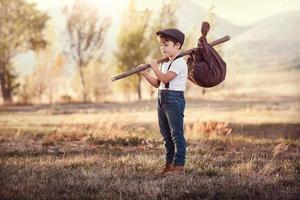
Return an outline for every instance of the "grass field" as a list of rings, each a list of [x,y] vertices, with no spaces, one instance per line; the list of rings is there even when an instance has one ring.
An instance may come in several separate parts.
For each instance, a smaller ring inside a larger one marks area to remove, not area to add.
[[[264,101],[224,101],[188,100],[185,115],[185,130],[188,147],[186,170],[187,175],[183,177],[177,176],[160,177],[159,173],[164,163],[164,151],[157,124],[155,101],[146,101],[125,103],[18,106],[0,107],[0,199],[273,199],[298,199],[300,195],[300,110],[299,98],[288,100]]]

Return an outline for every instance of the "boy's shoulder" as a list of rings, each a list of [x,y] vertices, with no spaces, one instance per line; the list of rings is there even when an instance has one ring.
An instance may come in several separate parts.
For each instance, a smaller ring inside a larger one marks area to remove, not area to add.
[[[179,58],[176,59],[176,61],[175,59],[173,63],[176,65],[182,65],[187,66],[187,64],[183,56]]]
[[[171,64],[170,70],[176,73],[176,74],[185,73],[186,73],[187,69],[187,64],[184,58],[182,57],[180,57],[173,61],[172,66]]]

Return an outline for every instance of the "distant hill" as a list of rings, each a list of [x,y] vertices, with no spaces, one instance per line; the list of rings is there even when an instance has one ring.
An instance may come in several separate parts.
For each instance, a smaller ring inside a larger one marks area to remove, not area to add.
[[[188,0],[181,0],[180,2],[179,0],[179,5],[178,9],[176,13],[176,17],[178,18],[178,27],[182,28],[182,29],[186,34],[192,27],[196,27],[196,28],[195,32],[200,34],[201,26],[202,22],[207,19],[208,13],[208,11],[199,5],[192,2]],[[217,15],[216,14],[215,22],[215,26],[213,32],[209,32],[209,34],[212,34],[214,38],[219,38],[224,36],[225,35],[235,36],[240,34],[245,31],[248,27],[243,27],[237,26],[222,18]]]
[[[268,70],[282,70],[288,68],[300,68],[300,40],[299,36],[300,30],[300,12],[294,12],[290,11],[290,12],[281,13],[266,19],[250,28],[241,34],[234,38],[224,46],[225,58],[230,65],[239,65],[235,67],[245,70],[245,68],[258,68]]]

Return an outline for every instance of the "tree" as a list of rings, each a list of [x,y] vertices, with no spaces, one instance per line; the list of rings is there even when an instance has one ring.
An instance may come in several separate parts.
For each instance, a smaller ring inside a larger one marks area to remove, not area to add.
[[[53,94],[58,91],[61,87],[62,77],[64,69],[65,59],[64,55],[56,50],[54,47],[55,41],[56,40],[53,21],[49,20],[47,24],[46,31],[44,38],[47,42],[47,46],[43,49],[39,50],[35,55],[36,59],[36,65],[32,73],[23,78],[20,85],[20,89],[17,92],[19,99],[24,103],[31,103],[36,98],[41,103],[44,97],[48,97],[49,103],[53,103],[52,102],[54,96]]]
[[[57,94],[60,88],[61,90],[64,83],[64,74],[66,59],[63,53],[57,53],[51,63],[48,76],[50,79],[48,83],[46,92],[47,94],[49,103],[52,103],[55,96],[54,94],[56,93]]]
[[[65,56],[55,48],[55,43],[57,39],[55,32],[54,23],[51,19],[47,24],[45,38],[48,44],[46,48],[36,53],[36,65],[35,69],[33,73],[33,79],[36,95],[41,103],[43,95],[48,97],[48,103],[52,103],[54,95],[54,92],[58,93],[57,92],[61,87],[65,63],[66,61]]]
[[[67,28],[69,37],[70,47],[71,54],[77,66],[81,82],[82,90],[83,101],[86,102],[87,100],[87,81],[84,72],[87,65],[93,60],[102,60],[103,56],[103,47],[105,36],[110,24],[109,20],[100,16],[99,12],[96,8],[82,0],[76,0],[73,5],[71,9],[66,8],[67,18]]]
[[[120,73],[132,69],[140,64],[145,63],[148,56],[150,52],[150,48],[149,41],[147,37],[147,33],[149,24],[148,24],[151,13],[149,10],[142,11],[138,11],[135,7],[135,1],[131,0],[127,11],[123,19],[122,25],[120,29],[117,44],[119,49],[115,52],[115,56],[117,65],[117,72]],[[142,99],[141,92],[141,74],[135,74],[125,79],[121,80],[121,88],[124,93],[128,94],[132,92],[136,92],[139,100]]]
[[[60,53],[55,57],[50,59],[48,58],[54,54],[49,54],[49,57],[39,57],[37,65],[32,73],[27,75],[21,79],[20,83],[20,87],[18,87],[17,91],[17,95],[20,101],[25,104],[32,103],[35,98],[38,102],[42,102],[42,96],[48,96],[49,103],[52,103],[53,99],[53,93],[60,89],[60,85],[62,78],[62,73],[64,68],[65,60],[64,56]],[[43,63],[42,58],[46,59]],[[38,56],[45,55],[44,53]]]
[[[22,0],[0,0],[0,61],[0,78],[1,92],[3,97],[4,103],[12,103],[12,97],[13,93],[18,86],[15,80],[17,76],[12,67],[13,65],[11,64],[12,60],[17,54],[21,52],[25,52],[29,50],[37,50],[46,46],[46,42],[43,38],[43,31],[45,27],[48,17],[45,13],[39,11],[35,8],[35,4],[30,4],[26,3]]]
[[[86,84],[87,88],[86,92],[88,99],[89,99],[95,102],[102,102],[106,99],[104,98],[111,93],[110,80],[109,72],[106,65],[105,64],[95,60],[92,60],[87,66],[84,70],[84,73],[86,77]],[[76,90],[77,89],[81,86],[78,85],[78,81],[77,81],[79,77],[77,76],[73,81],[73,86]]]
[[[35,90],[33,82],[33,76],[31,75],[27,75],[23,77],[22,78],[20,82],[20,87],[18,87],[17,91],[18,95],[19,103],[26,104],[28,104],[32,102],[32,100],[35,96]]]
[[[37,64],[32,74],[28,75],[28,77],[29,78],[25,79],[25,84],[24,88],[27,85],[29,88],[25,89],[32,94],[32,97],[31,98],[37,97],[40,103],[42,101],[42,97],[45,92],[46,92],[48,85],[49,84],[51,83],[51,79],[49,71],[51,63],[50,64],[51,61],[46,57],[44,56],[37,59]],[[26,83],[26,81],[30,81],[30,83]],[[29,89],[30,87],[33,91],[29,91],[31,90]],[[44,54],[45,53],[41,54],[44,55]]]

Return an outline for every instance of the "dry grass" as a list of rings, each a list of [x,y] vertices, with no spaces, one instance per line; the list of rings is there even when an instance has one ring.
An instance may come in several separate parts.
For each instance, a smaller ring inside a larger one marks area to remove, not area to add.
[[[20,112],[21,108],[3,109],[0,118],[0,194],[1,199],[273,199],[297,199],[300,194],[300,158],[299,121],[293,117],[299,115],[293,111],[294,104],[266,104],[264,109],[263,103],[256,104],[246,103],[241,105],[231,104],[223,105],[209,102],[205,105],[189,102],[186,114],[186,136],[188,140],[188,150],[186,170],[188,175],[184,177],[171,176],[163,178],[158,175],[164,159],[164,151],[156,122],[155,105],[151,107],[151,101],[148,109],[143,104],[130,106],[126,105],[124,110],[115,110],[118,105],[110,105],[106,107],[97,108],[93,105],[83,108],[63,106],[55,108],[55,115],[51,108],[34,109]],[[249,119],[251,114],[256,113],[257,117]],[[279,115],[282,113],[290,113],[290,115]],[[269,121],[274,116],[273,124]],[[203,118],[203,114],[209,114]]]

